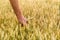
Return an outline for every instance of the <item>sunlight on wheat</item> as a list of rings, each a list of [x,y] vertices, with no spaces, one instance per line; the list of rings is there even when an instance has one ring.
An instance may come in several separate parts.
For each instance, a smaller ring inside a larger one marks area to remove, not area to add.
[[[19,0],[19,5],[23,14],[28,20],[28,24],[25,26],[21,26],[23,25],[19,24],[15,14],[14,13],[14,12],[9,2],[9,0],[0,0],[0,40],[60,40],[60,12],[59,14],[60,8],[59,9],[60,4],[60,0]]]

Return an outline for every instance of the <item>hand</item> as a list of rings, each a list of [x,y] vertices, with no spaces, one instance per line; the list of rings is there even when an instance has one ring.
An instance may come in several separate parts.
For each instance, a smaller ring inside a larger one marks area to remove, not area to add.
[[[21,17],[17,17],[20,24],[21,23],[22,25],[26,25],[27,23],[27,19],[22,15],[19,16]]]

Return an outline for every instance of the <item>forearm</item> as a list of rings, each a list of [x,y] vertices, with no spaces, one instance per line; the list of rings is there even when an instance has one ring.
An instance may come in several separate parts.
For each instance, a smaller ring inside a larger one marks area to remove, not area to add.
[[[19,14],[17,15],[21,14],[21,10],[20,10],[18,2],[18,0],[10,0],[10,2],[15,13],[15,14]],[[20,13],[18,13],[19,11]]]
[[[27,21],[22,14],[20,8],[19,7],[18,0],[10,0],[10,2],[15,13],[19,22],[25,25]]]

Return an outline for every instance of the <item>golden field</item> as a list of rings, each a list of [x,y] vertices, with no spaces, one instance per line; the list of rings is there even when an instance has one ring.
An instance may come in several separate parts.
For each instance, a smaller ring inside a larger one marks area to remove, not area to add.
[[[19,4],[22,12],[24,16],[28,19],[28,24],[25,26],[21,26],[23,25],[19,24],[17,19],[15,13],[14,13],[9,1],[10,0],[0,0],[0,40],[60,40],[60,12],[59,14],[60,8],[59,9],[60,4],[60,0],[19,0]]]

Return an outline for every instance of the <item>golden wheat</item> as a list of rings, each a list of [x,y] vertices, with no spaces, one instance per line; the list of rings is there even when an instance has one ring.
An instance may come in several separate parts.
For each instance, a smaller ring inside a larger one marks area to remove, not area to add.
[[[27,25],[22,27],[22,25],[18,23],[18,21],[15,14],[14,13],[11,6],[9,2],[9,0],[5,0],[4,2],[4,0],[0,0],[0,40],[60,40],[60,12],[59,14],[60,9],[59,11],[60,0],[19,0],[19,4],[22,10],[22,12],[24,15],[28,20],[28,24]]]

